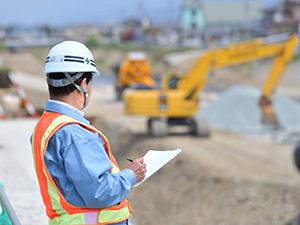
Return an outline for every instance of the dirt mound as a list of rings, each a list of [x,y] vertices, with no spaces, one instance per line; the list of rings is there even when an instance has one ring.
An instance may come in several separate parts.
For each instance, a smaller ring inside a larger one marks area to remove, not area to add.
[[[32,53],[23,51],[25,52],[12,53],[8,52],[2,53],[0,57],[3,61],[3,64],[7,67],[14,71],[21,71],[25,73],[38,76],[43,76],[44,64],[46,56],[43,57],[43,59],[37,60]]]

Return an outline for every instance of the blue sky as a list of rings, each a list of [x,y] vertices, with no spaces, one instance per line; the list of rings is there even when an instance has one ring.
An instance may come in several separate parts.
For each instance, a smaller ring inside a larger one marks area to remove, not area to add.
[[[70,25],[78,23],[88,23],[99,24],[107,22],[114,22],[122,20],[126,18],[139,17],[140,13],[146,16],[156,23],[166,23],[168,20],[171,14],[174,22],[179,16],[181,7],[183,0],[92,0],[90,1],[78,0],[12,0],[6,1],[2,0],[0,11],[0,25],[17,24],[46,24],[58,26]],[[204,2],[213,2],[238,1],[258,1],[256,0],[201,0]],[[284,1],[282,0],[263,0],[267,6]]]

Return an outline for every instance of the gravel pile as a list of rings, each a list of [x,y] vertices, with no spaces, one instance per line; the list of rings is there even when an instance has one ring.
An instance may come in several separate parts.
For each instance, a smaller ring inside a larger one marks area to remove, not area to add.
[[[263,115],[258,103],[261,95],[261,90],[250,86],[235,86],[224,91],[217,100],[208,105],[199,112],[198,116],[204,117],[209,121],[211,125],[223,129],[228,129],[235,132],[247,134],[272,134],[273,137],[278,138],[278,141],[285,142],[292,142],[294,143],[300,140],[300,104],[294,100],[278,93],[274,94],[273,99],[273,108],[280,125],[279,129],[263,123],[262,121]]]

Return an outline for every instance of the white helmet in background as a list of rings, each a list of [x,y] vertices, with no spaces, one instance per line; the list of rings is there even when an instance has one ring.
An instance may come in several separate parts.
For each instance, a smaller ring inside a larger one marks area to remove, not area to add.
[[[128,54],[128,58],[133,61],[143,61],[147,59],[147,54],[144,52],[129,52]]]
[[[45,68],[44,73],[49,74],[47,73],[66,72],[70,73],[81,72],[93,72],[99,75],[99,71],[97,70],[93,55],[89,49],[83,44],[79,42],[75,41],[65,41],[58,44],[53,47],[50,51],[46,60]]]

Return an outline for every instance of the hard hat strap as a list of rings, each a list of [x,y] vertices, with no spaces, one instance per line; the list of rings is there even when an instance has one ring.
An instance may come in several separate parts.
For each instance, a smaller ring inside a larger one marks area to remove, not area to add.
[[[80,78],[83,74],[84,73],[77,73],[77,74],[71,77],[69,74],[69,77],[61,79],[53,79],[49,77],[49,74],[46,79],[48,84],[51,86],[56,87],[62,87],[67,86],[73,83],[74,85],[74,81],[75,81]],[[65,72],[64,74],[66,74]]]
[[[72,81],[71,83],[80,91],[84,93],[84,105],[82,109],[84,109],[85,108],[87,104],[88,94],[88,90],[92,82],[92,81],[91,79],[87,85],[86,91],[85,89],[84,89],[80,86],[74,83],[74,81],[70,75],[69,73],[64,73],[67,78],[68,79]],[[79,77],[84,73],[78,73],[81,74]]]

